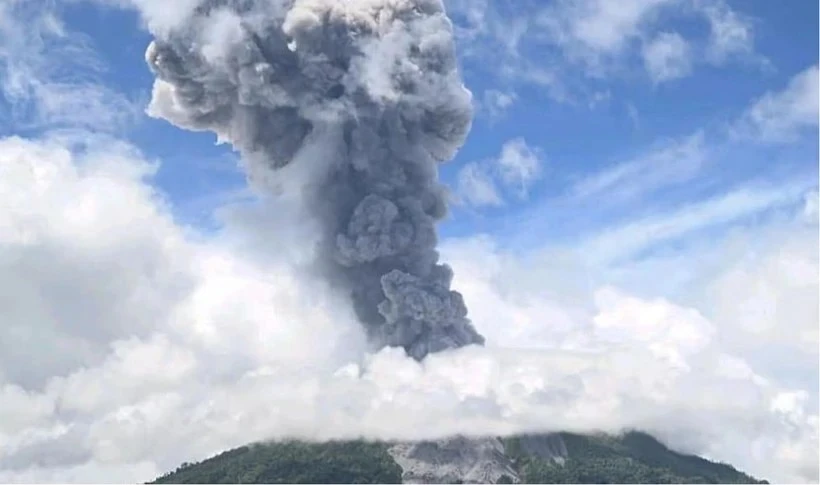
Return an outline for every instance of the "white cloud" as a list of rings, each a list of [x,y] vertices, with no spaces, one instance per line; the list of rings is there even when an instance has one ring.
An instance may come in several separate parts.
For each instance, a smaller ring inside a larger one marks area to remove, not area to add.
[[[7,211],[2,226],[2,295],[20,288],[55,288],[41,293],[37,306],[15,297],[2,305],[36,331],[20,336],[17,325],[0,327],[2,345],[29,350],[16,360],[3,348],[4,383],[0,383],[0,479],[5,481],[66,479],[110,481],[110,472],[126,481],[151,479],[156,473],[249,441],[280,436],[416,438],[449,433],[503,433],[533,429],[608,430],[637,426],[657,434],[675,446],[708,454],[770,479],[816,479],[816,411],[808,401],[787,398],[802,388],[783,387],[748,360],[724,351],[724,329],[702,312],[664,297],[647,299],[602,282],[575,250],[547,250],[534,258],[502,252],[489,240],[451,241],[442,249],[456,271],[456,287],[463,290],[476,325],[490,338],[488,346],[435,355],[421,365],[391,350],[367,357],[361,334],[346,304],[292,261],[304,261],[305,236],[296,221],[269,220],[287,211],[272,208],[259,215],[235,207],[217,239],[194,238],[172,222],[162,202],[145,183],[146,165],[135,152],[100,142],[80,156],[53,140],[5,139],[0,154],[6,184],[0,194]],[[84,342],[95,358],[71,359],[43,370],[43,379],[31,380],[18,371],[45,357],[69,355],[77,349],[42,345],[67,333]],[[739,399],[717,399],[728,389]]]
[[[496,119],[500,117],[517,101],[518,97],[516,93],[512,91],[502,91],[494,89],[484,91],[483,99],[480,108],[488,114],[491,119]]]
[[[603,0],[586,0],[581,2],[559,1],[544,10],[538,19],[538,23],[544,28],[554,41],[565,48],[569,56],[584,61],[591,69],[599,69],[606,58],[621,54],[629,45],[630,41],[638,39],[641,35],[643,27],[659,9],[673,5],[677,0],[632,0],[614,3]]]
[[[168,214],[161,211],[162,203],[149,186],[133,183],[151,174],[155,168],[144,162],[134,162],[135,152],[118,144],[108,144],[106,153],[93,152],[77,157],[57,140],[34,143],[20,138],[6,138],[0,144],[3,160],[0,166],[0,192],[5,210],[0,212],[0,243],[4,247],[0,265],[5,335],[0,346],[0,365],[7,377],[28,385],[37,385],[55,372],[94,362],[101,356],[107,343],[119,337],[124,328],[135,335],[146,335],[166,315],[171,301],[186,290],[188,282],[179,275],[190,259],[177,253],[181,238]],[[32,361],[27,343],[36,338],[41,357]],[[100,305],[92,310],[85,303],[89,298]],[[20,280],[19,274],[27,274],[27,280]],[[99,277],[108,282],[98,286]]]
[[[818,121],[818,87],[820,83],[816,64],[795,75],[781,91],[767,93],[750,106],[732,128],[733,135],[737,138],[745,138],[766,143],[781,143],[794,141],[800,134],[817,131]]]
[[[13,0],[0,3],[0,94],[10,105],[10,111],[0,115],[10,117],[6,121],[20,127],[53,129],[58,127],[85,128],[101,131],[117,131],[137,120],[142,113],[137,103],[97,82],[104,69],[90,46],[90,40],[80,33],[69,31],[58,16],[41,2],[29,2],[22,0]]]
[[[504,143],[499,154],[496,158],[479,162],[469,162],[459,172],[457,182],[457,191],[462,201],[475,206],[502,206],[505,202],[499,188],[499,184],[510,191],[519,199],[523,200],[528,198],[529,187],[542,176],[542,163],[540,150],[529,146],[523,138],[515,138]]]
[[[778,238],[763,245],[765,252],[757,257],[738,258],[725,272],[704,287],[704,298],[710,302],[709,308],[714,319],[727,327],[746,335],[746,339],[728,344],[744,351],[764,353],[768,349],[788,347],[792,359],[797,359],[799,353],[809,357],[807,364],[811,364],[811,358],[816,359],[820,340],[818,333],[818,306],[816,300],[818,292],[818,253],[815,222],[800,229],[791,229],[789,238]]]
[[[644,69],[655,83],[689,76],[699,64],[708,63],[722,66],[737,62],[765,66],[765,59],[755,53],[753,22],[735,10],[724,0],[626,0],[615,2],[603,0],[559,0],[538,5],[487,0],[476,2],[448,0],[448,11],[455,17],[460,44],[459,51],[466,61],[466,67],[497,78],[506,85],[529,83],[545,88],[552,98],[561,102],[584,101],[600,89],[593,83],[615,77],[632,78],[635,71]],[[708,24],[708,33],[674,34],[667,32],[670,20],[694,20]]]
[[[565,102],[568,98],[567,88],[559,75],[558,66],[539,58],[528,57],[521,49],[534,41],[539,29],[534,25],[532,12],[519,8],[519,4],[506,3],[495,0],[444,0],[449,15],[454,21],[454,28],[458,46],[458,55],[467,62],[463,63],[465,70],[480,73],[500,84],[500,88],[492,89],[486,103],[505,98],[495,96],[495,92],[503,93],[512,91],[512,87],[522,83],[534,85],[545,90],[551,98]]]
[[[686,40],[679,34],[675,32],[661,32],[653,40],[644,46],[642,52],[645,67],[650,77],[655,84],[680,78],[689,75],[692,67],[691,50]]]
[[[479,207],[484,206],[500,206],[504,204],[504,200],[499,193],[495,181],[482,164],[475,162],[470,162],[463,167],[459,172],[457,182],[457,190],[458,194],[463,201],[471,205]]]
[[[537,19],[537,23],[544,28],[550,41],[560,47],[571,62],[579,62],[592,74],[598,76],[619,71],[628,65],[632,52],[641,46],[645,68],[654,82],[687,76],[692,72],[694,57],[694,44],[699,52],[704,51],[711,62],[720,65],[734,58],[752,57],[754,53],[753,30],[751,22],[735,11],[724,0],[632,0],[612,3],[602,0],[584,0],[580,1],[558,1],[543,9]],[[671,18],[684,18],[693,16],[703,19],[710,25],[709,39],[692,38],[686,40],[679,34],[662,31],[662,24]]]
[[[706,52],[710,61],[720,65],[733,57],[751,57],[754,53],[754,34],[751,20],[731,9],[728,4],[722,1],[700,1],[695,3],[700,6],[710,26],[710,37]]]
[[[697,132],[684,138],[666,141],[659,143],[632,159],[625,161],[586,176],[574,184],[570,190],[570,196],[576,200],[605,198],[610,203],[617,203],[647,195],[661,188],[690,181],[700,173],[708,159],[708,152],[703,132]]]
[[[514,190],[520,198],[527,198],[529,188],[542,174],[542,163],[541,156],[538,150],[528,145],[524,138],[516,138],[505,143],[496,162],[498,167],[501,179],[506,186]]]
[[[803,388],[815,389],[818,351],[818,269],[817,220],[806,220],[800,202],[801,197],[797,194],[783,210],[762,209],[755,215],[756,222],[738,223],[723,229],[714,228],[704,234],[689,234],[674,246],[638,259],[626,259],[627,263],[599,261],[608,268],[611,283],[645,296],[675,294],[681,303],[698,308],[727,335],[720,347],[755,362],[759,372],[774,381],[791,383],[800,382]]]
[[[704,230],[740,221],[747,217],[774,209],[786,207],[800,202],[808,191],[815,185],[814,181],[799,179],[777,186],[757,186],[741,187],[707,200],[695,202],[677,209],[673,213],[656,214],[602,231],[586,243],[584,251],[594,261],[612,261],[636,255],[647,249],[682,238]]]
[[[818,360],[816,336],[818,299],[816,221],[808,225],[798,216],[754,225],[740,225],[648,259],[601,263],[588,261],[588,244],[577,250],[546,248],[525,256],[504,252],[487,239],[447,243],[443,252],[456,268],[456,286],[463,291],[474,319],[495,345],[515,346],[525,342],[533,347],[636,349],[652,355],[653,365],[662,365],[664,377],[653,380],[654,372],[639,367],[636,359],[613,373],[612,381],[629,380],[662,403],[669,427],[656,433],[672,437],[676,447],[719,459],[775,481],[816,481],[817,400],[791,397],[817,394]],[[713,413],[728,394],[735,403],[760,400],[771,386],[783,388],[760,401],[772,418],[755,417],[754,404],[737,411],[738,429],[755,428],[762,432],[741,445],[732,425]],[[695,409],[691,403],[672,402],[689,392],[706,410],[687,432],[684,415]],[[791,471],[777,478],[777,467],[769,467],[751,457],[775,456]],[[755,314],[755,306],[738,304],[742,301],[776,302],[778,311]],[[795,413],[775,411],[781,399],[797,405]],[[644,407],[638,413],[647,417],[652,411]],[[503,319],[509,323],[503,326],[495,324]]]

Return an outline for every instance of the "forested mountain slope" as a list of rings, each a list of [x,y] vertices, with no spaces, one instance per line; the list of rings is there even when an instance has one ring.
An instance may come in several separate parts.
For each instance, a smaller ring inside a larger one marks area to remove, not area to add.
[[[323,443],[292,441],[249,445],[225,452],[196,464],[185,464],[158,479],[153,483],[606,483],[764,483],[727,465],[672,451],[651,436],[637,431],[617,436],[561,433],[504,438],[470,439],[462,438],[416,443],[391,443],[356,441],[342,441]]]

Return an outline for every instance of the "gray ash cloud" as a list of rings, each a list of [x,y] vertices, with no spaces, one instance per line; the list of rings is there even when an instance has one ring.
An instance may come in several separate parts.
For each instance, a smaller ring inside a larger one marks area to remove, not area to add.
[[[400,346],[416,359],[440,350],[485,342],[471,325],[462,296],[451,288],[452,270],[438,261],[436,223],[447,213],[446,192],[438,180],[438,164],[452,158],[468,134],[472,118],[471,95],[463,86],[457,67],[451,24],[439,0],[213,0],[199,3],[182,22],[155,35],[145,57],[156,78],[150,112],[184,129],[213,132],[239,150],[250,175],[276,172],[301,163],[314,172],[301,190],[309,213],[319,221],[323,232],[318,256],[329,277],[350,294],[358,317],[376,345]]]

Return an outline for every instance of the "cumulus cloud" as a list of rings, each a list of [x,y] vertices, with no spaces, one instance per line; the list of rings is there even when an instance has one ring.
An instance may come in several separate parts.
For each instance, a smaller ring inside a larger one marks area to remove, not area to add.
[[[464,292],[476,325],[488,338],[489,346],[431,355],[421,364],[395,349],[369,354],[361,331],[345,301],[298,266],[311,257],[292,235],[267,232],[264,217],[288,217],[271,205],[262,213],[240,205],[223,212],[224,229],[207,239],[175,224],[161,198],[146,182],[151,166],[124,144],[100,141],[81,153],[57,139],[3,139],[1,197],[4,207],[0,276],[7,299],[2,306],[21,323],[0,328],[4,372],[0,386],[0,477],[5,481],[148,479],[179,464],[251,441],[287,436],[320,439],[339,437],[426,438],[453,433],[507,433],[525,430],[610,430],[636,426],[657,434],[679,449],[703,453],[773,480],[816,480],[817,409],[797,382],[787,386],[746,348],[730,352],[725,342],[760,327],[730,302],[754,281],[783,289],[764,293],[779,302],[816,302],[816,295],[793,285],[807,285],[817,257],[793,264],[811,246],[772,245],[767,251],[779,273],[763,270],[752,279],[730,268],[710,280],[720,304],[679,303],[667,296],[640,295],[621,286],[572,250],[549,248],[526,255],[505,252],[489,236],[447,242],[442,250],[457,272],[454,284]],[[794,321],[793,313],[771,314],[770,332]],[[782,335],[781,344],[800,346],[806,330]],[[27,289],[40,289],[36,306],[23,294]],[[42,362],[36,376],[27,375],[31,362]]]
[[[134,149],[118,143],[106,143],[106,152],[93,151],[77,156],[58,139],[35,143],[21,138],[2,139],[3,162],[0,166],[0,195],[5,209],[0,213],[0,243],[4,248],[0,259],[4,328],[0,365],[5,377],[28,387],[37,387],[56,372],[95,362],[105,354],[104,347],[127,331],[134,335],[147,335],[156,324],[166,318],[170,302],[187,290],[188,284],[181,271],[190,259],[177,251],[182,241],[159,196],[147,185],[135,183],[152,174],[156,167],[144,161],[133,162]],[[29,346],[35,340],[42,356],[32,361]],[[88,301],[95,301],[97,306],[89,308]]]
[[[541,347],[621,349],[643,341],[642,350],[648,349],[658,360],[695,380],[686,385],[676,380],[672,394],[691,388],[699,402],[726,392],[708,390],[707,381],[714,377],[743,396],[759,396],[767,386],[783,386],[765,406],[782,425],[779,431],[761,423],[767,430],[741,448],[715,437],[708,438],[693,427],[687,432],[671,432],[679,415],[670,418],[669,429],[657,431],[663,436],[675,435],[675,445],[740,465],[756,453],[795,457],[804,451],[802,464],[786,459],[804,474],[802,480],[817,481],[816,458],[805,446],[816,446],[817,382],[818,258],[816,218],[807,222],[799,193],[793,193],[790,208],[762,225],[740,225],[679,241],[675,248],[639,257],[603,261],[587,248],[574,251],[559,247],[546,247],[523,256],[503,251],[489,238],[460,242],[444,250],[459,273],[457,282],[471,306],[472,315],[490,341],[500,346],[526,344]],[[779,399],[801,403],[802,425],[789,424],[792,412],[775,411]],[[595,239],[601,252],[611,252],[622,246],[624,241]],[[503,320],[510,323],[487,331],[480,323]],[[612,379],[641,379],[641,370]],[[760,474],[775,480],[799,480],[797,476],[778,478],[761,470]],[[714,422],[715,430],[726,430],[719,418]]]
[[[738,338],[726,345],[745,355],[771,359],[766,366],[768,371],[777,373],[777,379],[800,379],[800,369],[811,369],[817,362],[819,338],[817,297],[818,291],[818,254],[815,221],[788,231],[789,236],[771,237],[758,242],[760,257],[733,258],[732,263],[727,265],[726,270],[704,286],[702,296],[713,319],[728,329],[734,329]]]

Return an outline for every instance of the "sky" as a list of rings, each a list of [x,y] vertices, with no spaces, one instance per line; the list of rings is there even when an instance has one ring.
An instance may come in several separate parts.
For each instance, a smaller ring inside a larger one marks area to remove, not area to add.
[[[154,32],[177,21],[197,0],[167,4],[159,0],[6,0],[0,3],[0,380],[0,482],[143,482],[178,466],[254,440],[285,437],[429,438],[454,433],[507,433],[536,430],[609,431],[637,428],[651,432],[675,449],[730,463],[745,472],[780,483],[818,483],[818,9],[816,2],[789,2],[789,9],[767,0],[595,0],[563,1],[446,0],[465,86],[473,95],[475,115],[468,139],[453,160],[440,166],[440,179],[449,191],[450,212],[439,228],[441,257],[455,269],[454,288],[464,294],[470,317],[488,344],[437,354],[418,364],[393,348],[371,353],[346,299],[305,270],[313,230],[286,203],[248,183],[237,154],[211,134],[189,132],[146,114],[154,81],[143,56]]]

